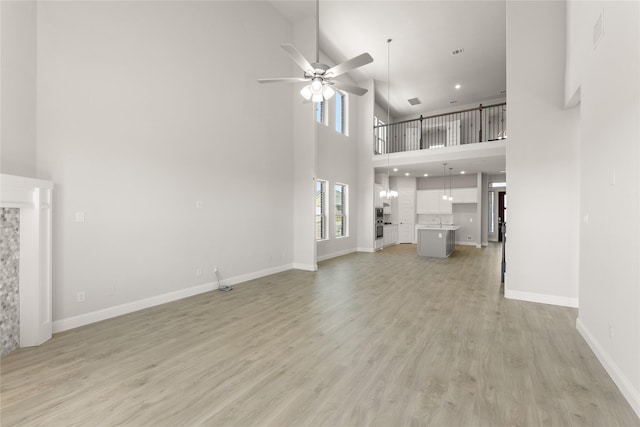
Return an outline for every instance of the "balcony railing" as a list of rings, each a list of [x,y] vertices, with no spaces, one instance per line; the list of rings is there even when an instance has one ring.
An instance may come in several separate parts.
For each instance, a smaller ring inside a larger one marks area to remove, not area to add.
[[[447,147],[498,140],[506,138],[507,123],[506,118],[506,102],[487,106],[480,105],[476,108],[426,117],[388,124],[382,124],[374,126],[374,154],[381,154]]]

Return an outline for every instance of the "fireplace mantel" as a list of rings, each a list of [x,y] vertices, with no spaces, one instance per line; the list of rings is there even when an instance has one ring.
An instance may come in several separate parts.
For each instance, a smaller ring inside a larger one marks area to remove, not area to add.
[[[20,250],[19,273],[20,325],[20,347],[38,346],[52,337],[52,200],[53,182],[11,175],[0,174],[0,207],[20,208]]]

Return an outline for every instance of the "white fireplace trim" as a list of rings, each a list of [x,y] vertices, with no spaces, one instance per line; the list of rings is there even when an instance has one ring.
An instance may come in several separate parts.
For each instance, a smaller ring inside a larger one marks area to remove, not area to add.
[[[20,250],[19,273],[20,325],[20,347],[38,346],[52,337],[52,200],[53,182],[11,175],[0,174],[0,207],[20,208]]]

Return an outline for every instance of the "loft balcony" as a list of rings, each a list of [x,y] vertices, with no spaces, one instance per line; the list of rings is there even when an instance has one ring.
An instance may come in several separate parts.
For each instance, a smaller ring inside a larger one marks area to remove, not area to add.
[[[373,149],[374,155],[412,151],[437,149],[463,145],[503,140],[507,138],[506,103],[500,103],[487,106],[480,105],[476,108],[431,116],[387,124],[380,122],[374,124],[374,144]]]
[[[381,166],[391,157],[395,164],[406,164],[489,157],[504,157],[506,149],[507,128],[506,113],[506,102],[486,106],[480,105],[476,108],[409,120],[387,124],[379,122],[374,125],[373,158],[374,167]]]

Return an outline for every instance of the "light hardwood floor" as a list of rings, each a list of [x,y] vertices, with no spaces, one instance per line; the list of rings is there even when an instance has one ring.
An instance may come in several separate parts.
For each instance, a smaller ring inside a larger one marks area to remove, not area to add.
[[[358,253],[322,262],[318,272],[289,271],[239,285],[229,293],[211,292],[59,334],[39,348],[21,349],[1,359],[1,426],[198,425],[239,426],[640,426],[637,417],[575,329],[576,309],[505,300],[500,289],[500,246],[485,248],[459,247],[448,260],[417,258],[415,245],[399,245],[374,254]]]

